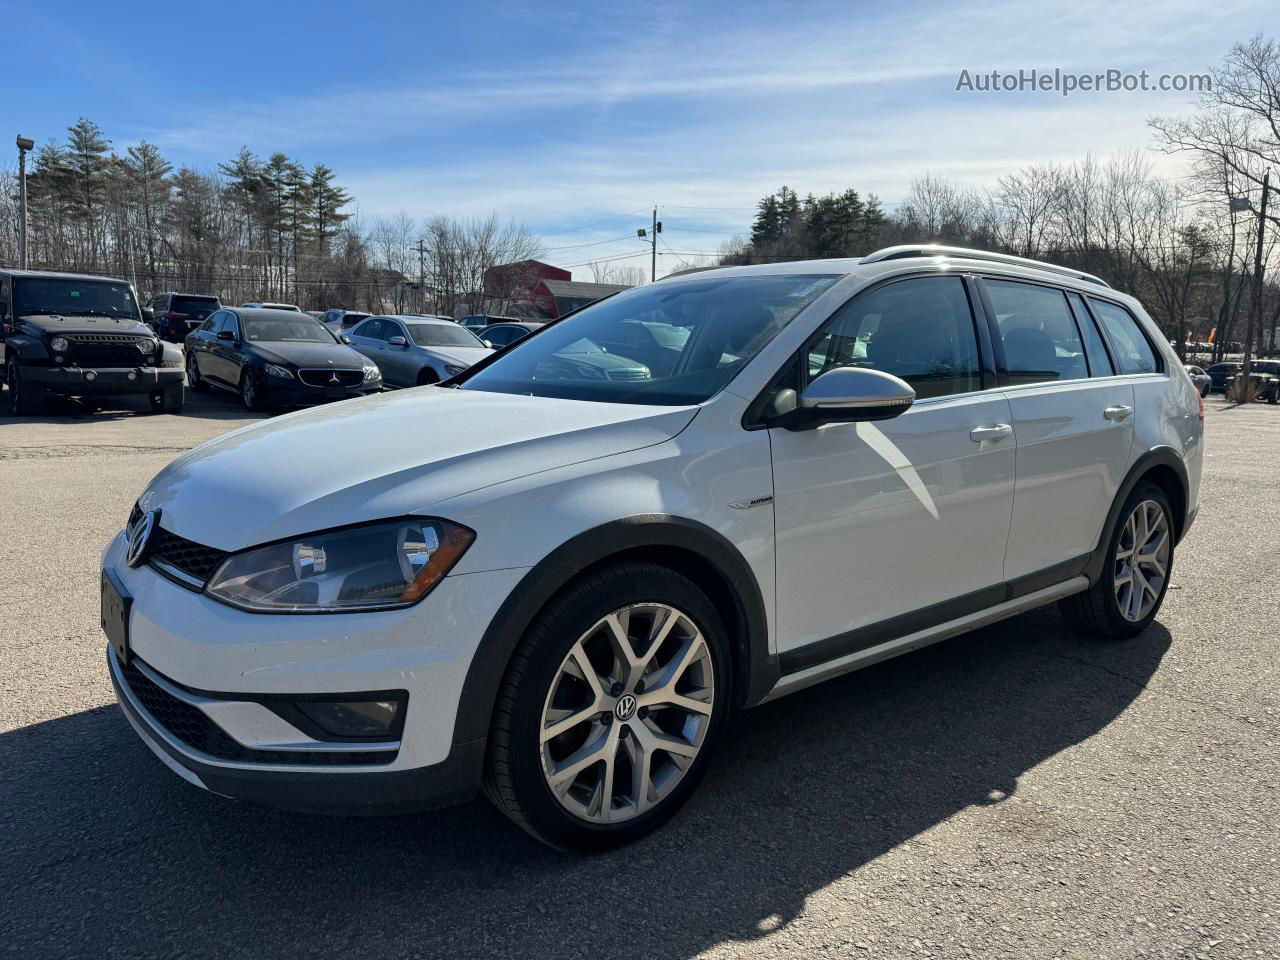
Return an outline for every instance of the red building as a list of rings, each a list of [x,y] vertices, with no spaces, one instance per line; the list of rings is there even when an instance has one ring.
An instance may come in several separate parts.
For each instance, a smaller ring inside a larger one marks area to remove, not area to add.
[[[570,271],[535,260],[527,260],[491,267],[485,273],[485,292],[487,296],[500,300],[507,304],[500,312],[519,315],[537,315],[547,318],[555,318],[603,297],[628,288],[624,285],[581,282],[573,281]],[[519,305],[526,305],[531,309],[521,310]]]

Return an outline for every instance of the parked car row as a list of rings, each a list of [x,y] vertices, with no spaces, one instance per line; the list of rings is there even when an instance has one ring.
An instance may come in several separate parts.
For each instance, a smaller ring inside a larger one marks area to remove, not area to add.
[[[257,301],[226,308],[212,295],[171,292],[158,295],[142,307],[125,280],[39,271],[0,271],[0,339],[3,343],[3,377],[13,415],[42,414],[50,395],[93,401],[105,396],[148,394],[154,411],[176,413],[183,409],[186,388],[228,390],[248,408],[255,411],[316,403],[363,395],[391,387],[409,387],[449,380],[494,351],[492,345],[449,318],[420,314],[377,316],[334,308],[317,317],[292,304]],[[504,345],[528,335],[537,325],[515,324],[493,334]]]

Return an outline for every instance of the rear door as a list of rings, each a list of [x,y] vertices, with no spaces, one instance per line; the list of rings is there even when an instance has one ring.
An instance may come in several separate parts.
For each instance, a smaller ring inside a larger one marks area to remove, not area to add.
[[[968,283],[961,277],[933,275],[896,280],[856,296],[829,319],[772,388],[801,390],[824,371],[846,365],[866,366],[902,377],[917,390],[917,402],[901,416],[880,422],[832,423],[804,431],[769,429],[774,476],[778,647],[788,672],[798,671],[1003,601],[1004,559],[1014,490],[1014,444],[1009,403],[980,361],[979,334],[971,309]]]
[[[1134,388],[1117,369],[1080,296],[1050,285],[988,276],[981,281],[997,363],[1011,410],[1017,439],[1016,485],[1005,573],[1011,583],[1023,578],[1054,582],[1075,576],[1096,544],[1109,509],[1129,466],[1133,441]]]
[[[402,324],[393,319],[386,318],[382,320],[385,341],[382,345],[379,365],[384,377],[401,386],[415,385],[421,360],[416,356],[412,342]],[[392,338],[400,338],[404,343],[391,343]]]
[[[370,318],[355,326],[348,335],[351,340],[351,346],[359,352],[368,357],[379,367],[385,382],[393,382],[386,364],[384,329],[385,321],[381,318]]]

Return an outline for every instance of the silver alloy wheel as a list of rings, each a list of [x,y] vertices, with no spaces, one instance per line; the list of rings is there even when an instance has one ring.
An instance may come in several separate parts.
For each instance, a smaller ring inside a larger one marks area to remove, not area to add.
[[[546,698],[540,724],[540,745],[543,774],[552,794],[569,813],[594,823],[616,823],[641,815],[669,795],[696,759],[711,721],[716,691],[714,661],[704,636],[690,617],[667,604],[651,602],[628,605],[602,618],[577,640],[559,667]]]
[[[256,389],[252,372],[246,371],[243,376],[242,391],[242,400],[246,408],[252,410],[256,402]]]
[[[1149,614],[1160,597],[1166,581],[1171,549],[1170,529],[1164,509],[1155,500],[1144,500],[1135,507],[1123,525],[1115,557],[1114,580],[1115,597],[1121,614],[1131,622],[1140,622]]]
[[[196,358],[194,352],[187,356],[187,377],[189,385],[194,388],[200,379]]]

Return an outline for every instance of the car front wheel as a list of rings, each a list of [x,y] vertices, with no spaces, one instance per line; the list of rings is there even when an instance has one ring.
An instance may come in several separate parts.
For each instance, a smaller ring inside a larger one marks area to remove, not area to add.
[[[247,411],[258,412],[265,410],[266,406],[262,391],[252,371],[246,367],[241,376],[240,387],[240,393],[243,404]]]
[[[1140,633],[1155,619],[1168,588],[1174,552],[1174,529],[1169,501],[1163,490],[1154,483],[1143,481],[1126,497],[1109,540],[1108,560],[1098,581],[1086,591],[1061,600],[1060,607],[1065,615],[1085,632],[1109,639],[1127,639]]]
[[[628,843],[656,829],[681,807],[704,774],[729,709],[732,682],[725,629],[715,608],[695,583],[669,569],[645,562],[606,568],[571,585],[538,616],[515,653],[500,692],[491,731],[486,791],[497,807],[534,836],[555,847],[600,851]]]
[[[12,360],[7,367],[6,380],[8,387],[11,414],[16,417],[41,415],[45,410],[46,396],[44,388],[39,383],[29,384],[23,380],[18,362]]]

